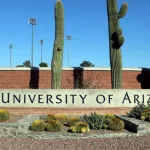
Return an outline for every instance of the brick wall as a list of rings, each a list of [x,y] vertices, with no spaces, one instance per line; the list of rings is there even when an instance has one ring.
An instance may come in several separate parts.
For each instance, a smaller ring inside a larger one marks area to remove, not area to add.
[[[101,107],[97,108],[46,108],[48,107],[42,108],[44,107],[40,108],[41,107],[37,108],[33,107],[34,108],[24,107],[0,107],[0,109],[4,109],[9,111],[11,113],[9,114],[16,115],[20,115],[37,114],[45,114],[43,115],[52,114],[62,114],[75,115],[79,115],[90,114],[94,112],[98,113],[99,114],[109,114],[107,113],[112,114],[118,114],[122,115],[127,113],[127,112],[131,111],[132,108],[131,107],[127,107],[109,108],[111,107],[107,108],[99,108]]]
[[[31,68],[33,69],[27,68],[0,68],[0,89],[11,89],[18,88],[20,89],[29,88],[30,85],[35,87],[33,88],[51,88],[51,72],[50,68]],[[110,70],[109,68],[87,68],[83,69],[79,68],[63,68],[62,85],[63,88],[72,88],[76,87],[93,88],[107,89],[111,89],[111,85]],[[15,107],[0,107],[0,109],[6,109],[12,114],[16,115],[21,114],[25,115],[26,114],[54,114],[58,113],[75,114],[89,114],[94,111],[101,114],[105,114],[109,113],[116,114],[126,114],[126,112],[128,112],[133,108],[76,108],[72,109],[68,108],[61,109],[63,108],[31,108],[19,107],[21,108]],[[123,68],[123,89],[150,89],[150,73],[149,69],[140,69],[134,68],[130,69],[128,67],[127,69]]]
[[[0,68],[0,89],[6,89],[21,88],[21,89],[25,88],[29,88],[29,86],[31,86],[35,88],[51,88],[51,72],[50,68],[39,68],[41,69],[35,68],[32,69],[28,68]],[[62,88],[71,88],[71,89],[75,87],[92,88],[109,89],[111,89],[111,84],[110,69],[108,68],[84,68],[86,69],[78,68],[65,68],[63,69],[62,82]],[[124,68],[122,72],[123,72],[123,89],[146,89],[150,88],[150,71],[147,69],[137,69],[139,68],[126,69]]]

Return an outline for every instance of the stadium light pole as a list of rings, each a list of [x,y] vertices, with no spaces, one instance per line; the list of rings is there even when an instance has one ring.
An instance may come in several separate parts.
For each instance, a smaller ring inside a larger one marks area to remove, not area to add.
[[[32,26],[32,47],[31,60],[31,67],[33,67],[33,25],[36,25],[36,19],[34,18],[29,18],[28,20],[28,24],[31,24]]]
[[[41,48],[41,64],[42,62],[42,46],[44,42],[43,40],[40,40]]]
[[[9,45],[10,51],[10,68],[11,66],[11,59],[12,55],[11,57],[12,54],[11,50],[12,48],[12,44]]]
[[[66,36],[67,40],[68,40],[68,67],[70,66],[69,62],[70,64],[70,42],[69,41],[72,40],[72,36]]]

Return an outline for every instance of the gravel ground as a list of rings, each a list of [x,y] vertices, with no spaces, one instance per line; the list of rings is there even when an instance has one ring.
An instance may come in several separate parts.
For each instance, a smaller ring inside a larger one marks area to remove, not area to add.
[[[25,118],[24,117],[23,115],[10,115],[10,116],[9,120],[4,121],[0,121],[0,123],[15,123],[21,119]]]
[[[150,135],[146,136],[138,137],[119,138],[95,139],[90,139],[66,140],[43,140],[27,139],[23,139],[5,138],[1,138],[0,141],[0,150],[150,150]]]
[[[9,119],[10,120],[8,120],[3,123],[15,123],[21,119],[23,119],[24,116],[22,115],[11,115]]]

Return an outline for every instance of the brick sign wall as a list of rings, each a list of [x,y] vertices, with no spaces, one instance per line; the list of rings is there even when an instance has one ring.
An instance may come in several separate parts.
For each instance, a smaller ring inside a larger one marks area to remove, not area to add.
[[[51,88],[51,69],[49,68],[32,68],[34,69],[26,68],[0,68],[0,88],[2,89],[27,88],[31,87],[36,88]],[[111,85],[110,70],[109,68],[83,68],[85,69],[79,68],[63,68],[62,85],[62,87],[66,89],[67,88],[73,89],[74,88],[90,88],[111,89]],[[150,72],[148,69],[130,68],[123,68],[123,89],[149,89],[150,87]]]
[[[29,89],[29,87],[43,89],[50,89],[51,87],[51,69],[49,68],[21,68],[15,67],[17,68],[0,68],[0,88],[2,92],[2,89]],[[79,68],[63,68],[62,84],[62,88],[67,89],[67,88],[72,89],[77,88],[94,89],[111,89],[111,85],[110,70],[109,68],[83,68],[85,69]],[[94,111],[101,114],[111,113],[114,114],[124,114],[132,109],[131,107],[102,107],[94,108],[90,107],[88,108],[84,107],[72,108],[68,107],[62,108],[50,107],[25,107],[27,106],[21,107],[11,106],[7,107],[0,105],[0,109],[7,109],[12,114],[54,114],[58,113],[75,114],[89,114]],[[123,89],[150,89],[150,70],[148,69],[130,68],[123,68]]]

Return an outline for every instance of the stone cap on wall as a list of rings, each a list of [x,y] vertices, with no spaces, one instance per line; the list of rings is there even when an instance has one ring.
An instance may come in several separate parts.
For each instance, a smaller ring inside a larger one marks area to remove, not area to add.
[[[51,70],[51,68],[49,67],[39,67],[41,68],[35,67],[31,67],[33,68],[27,67],[1,67],[0,70],[7,70],[5,71],[10,70],[23,70],[21,71],[26,70],[32,70],[30,69],[35,70]],[[63,70],[103,70],[107,71],[108,70],[109,72],[110,68],[103,68],[89,67],[70,67],[68,68],[63,68]],[[123,72],[124,70],[127,71],[139,71],[146,70],[150,70],[149,68],[122,68]]]

